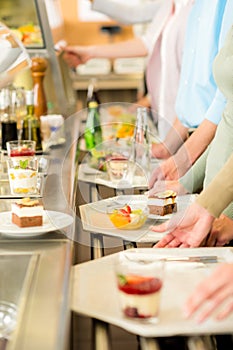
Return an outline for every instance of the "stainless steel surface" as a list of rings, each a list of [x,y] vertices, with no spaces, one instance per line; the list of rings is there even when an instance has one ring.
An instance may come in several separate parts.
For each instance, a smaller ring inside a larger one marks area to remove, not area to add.
[[[41,240],[36,241],[2,241],[0,251],[1,255],[5,256],[17,254],[20,256],[28,255],[32,257],[34,264],[28,269],[22,289],[18,282],[18,275],[25,276],[26,265],[18,265],[9,277],[13,282],[12,293],[16,292],[21,294],[20,300],[18,306],[18,311],[16,327],[12,334],[6,348],[7,350],[26,349],[40,350],[42,349],[51,350],[57,350],[66,348],[68,326],[69,310],[69,282],[70,264],[72,244],[67,240],[45,240],[41,246]],[[11,270],[7,269],[10,275]]]
[[[76,229],[75,223],[65,230],[47,233],[39,238],[35,237],[30,239],[26,236],[20,239],[8,238],[1,233],[0,238],[0,257],[15,256],[20,259],[26,256],[30,258],[19,264],[16,259],[12,259],[13,266],[9,262],[3,271],[7,271],[7,275],[11,280],[11,293],[17,292],[20,297],[16,299],[10,298],[9,301],[16,303],[18,307],[16,327],[6,344],[2,342],[6,350],[63,350],[67,349],[69,334],[69,322],[70,318],[69,297],[70,268],[72,263],[73,251],[73,243],[72,239]],[[65,129],[66,133],[66,144],[53,149],[48,156],[49,161],[48,174],[46,178],[42,201],[46,209],[69,214],[75,216],[75,194],[76,150],[79,131],[79,124],[78,119],[74,117],[66,121]],[[0,199],[0,213],[11,210],[12,199]],[[0,296],[6,291],[7,285],[2,284],[0,288]],[[1,273],[2,263],[0,266],[0,284],[3,280]]]
[[[183,257],[169,257],[165,259],[166,261],[173,262],[192,262],[209,263],[217,263],[218,261],[218,257],[216,256],[210,256],[206,255],[208,256],[201,256]]]

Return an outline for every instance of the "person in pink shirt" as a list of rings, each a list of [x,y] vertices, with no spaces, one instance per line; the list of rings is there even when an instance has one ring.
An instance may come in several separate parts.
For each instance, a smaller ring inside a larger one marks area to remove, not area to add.
[[[70,67],[75,67],[86,62],[92,58],[99,58],[140,57],[147,56],[146,76],[151,105],[153,119],[158,125],[159,135],[162,140],[165,137],[171,126],[175,117],[175,103],[178,87],[184,40],[187,18],[192,5],[193,0],[164,0],[156,12],[152,21],[147,30],[145,35],[117,43],[104,45],[88,46],[68,46],[64,48],[64,58]]]

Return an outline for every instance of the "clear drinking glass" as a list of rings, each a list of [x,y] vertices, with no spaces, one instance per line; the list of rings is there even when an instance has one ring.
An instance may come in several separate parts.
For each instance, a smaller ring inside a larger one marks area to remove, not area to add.
[[[115,267],[116,278],[119,297],[120,306],[124,315],[129,318],[136,319],[145,320],[149,322],[156,323],[158,322],[159,314],[159,310],[164,277],[164,261],[154,258],[150,256],[146,257],[146,254],[138,254],[133,250],[130,252],[121,252],[118,256]]]
[[[36,147],[36,142],[32,140],[15,140],[13,141],[8,141],[6,144],[8,157],[32,157],[35,155]]]
[[[135,170],[144,174],[148,179],[150,175],[150,147],[149,130],[147,116],[147,108],[138,107],[137,110],[137,116],[134,134],[132,146],[132,151],[131,158],[134,162],[136,166]]]

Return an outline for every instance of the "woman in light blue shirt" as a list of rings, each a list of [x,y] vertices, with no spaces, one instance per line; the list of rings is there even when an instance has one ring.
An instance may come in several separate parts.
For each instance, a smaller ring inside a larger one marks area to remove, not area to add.
[[[163,179],[170,180],[174,180],[184,175],[209,144],[214,136],[217,125],[219,122],[226,102],[224,97],[217,89],[212,72],[212,66],[214,58],[222,45],[227,32],[232,22],[232,12],[228,8],[232,5],[232,0],[196,0],[191,11],[188,21],[182,64],[180,82],[176,104],[177,118],[170,133],[168,135],[164,143],[154,145],[152,151],[154,156],[160,158],[169,158],[153,171],[150,181],[150,188],[152,188],[157,181]],[[183,143],[186,139],[189,128],[199,126],[195,132]]]

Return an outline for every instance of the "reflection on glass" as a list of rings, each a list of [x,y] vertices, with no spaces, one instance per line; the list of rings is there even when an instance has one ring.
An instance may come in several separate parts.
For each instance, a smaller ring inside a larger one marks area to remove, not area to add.
[[[0,20],[4,22],[12,31],[24,45],[25,47],[30,48],[40,48],[44,47],[44,44],[40,27],[40,22],[37,14],[36,3],[35,1],[21,0],[1,0],[1,15]]]
[[[14,76],[23,69],[29,67],[31,62],[29,57],[26,51],[21,42],[15,37],[7,27],[0,23],[0,50],[1,54],[0,59],[0,88],[4,87],[8,83],[13,80]]]

